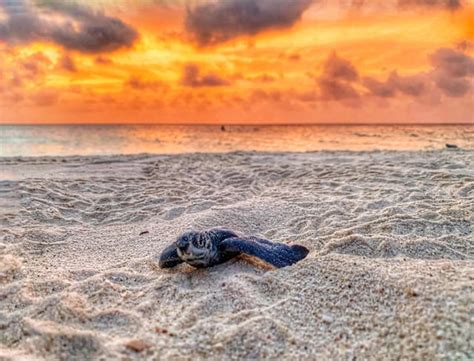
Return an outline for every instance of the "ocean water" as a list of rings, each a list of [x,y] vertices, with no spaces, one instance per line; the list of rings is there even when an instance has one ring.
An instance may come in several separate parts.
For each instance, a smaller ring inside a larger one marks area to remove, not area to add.
[[[474,125],[422,125],[365,126],[325,125],[271,126],[229,126],[165,125],[87,125],[22,126],[0,125],[0,156],[49,156],[157,153],[164,154],[198,152],[263,151],[369,150],[425,150],[446,148],[446,144],[453,144],[466,149],[474,149]]]

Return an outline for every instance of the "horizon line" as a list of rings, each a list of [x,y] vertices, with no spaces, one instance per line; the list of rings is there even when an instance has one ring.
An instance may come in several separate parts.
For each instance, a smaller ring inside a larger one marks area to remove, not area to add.
[[[214,126],[218,127],[227,126],[231,127],[232,126],[415,126],[456,126],[463,125],[474,126],[474,122],[442,123],[432,122],[434,123],[255,123],[251,124],[247,123],[4,123],[0,123],[0,126]]]

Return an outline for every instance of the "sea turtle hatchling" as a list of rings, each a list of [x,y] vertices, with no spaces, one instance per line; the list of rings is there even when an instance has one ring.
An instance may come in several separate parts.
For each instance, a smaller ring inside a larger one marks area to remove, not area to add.
[[[289,245],[273,242],[260,238],[251,236],[247,237],[240,236],[232,231],[218,228],[214,228],[206,231],[188,231],[179,236],[177,240],[166,248],[162,253],[159,260],[159,266],[162,268],[169,268],[174,267],[180,263],[185,262],[194,267],[199,268],[211,267],[227,261],[241,254],[244,254],[256,257],[278,268],[289,266],[305,258],[310,251],[305,247],[300,245]]]

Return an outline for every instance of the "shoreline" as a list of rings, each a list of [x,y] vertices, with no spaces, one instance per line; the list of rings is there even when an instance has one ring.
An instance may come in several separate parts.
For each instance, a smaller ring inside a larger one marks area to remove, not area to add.
[[[231,127],[209,126],[196,127],[190,126],[176,126],[156,127],[136,126],[96,127],[94,132],[90,133],[90,127],[85,126],[67,127],[58,126],[53,131],[43,127],[4,127],[1,136],[4,144],[0,150],[0,156],[39,155],[74,155],[78,153],[89,156],[93,155],[130,154],[178,154],[199,152],[212,153],[223,153],[239,150],[264,152],[309,151],[333,151],[408,150],[428,150],[445,149],[447,144],[456,144],[459,148],[474,149],[474,126],[454,126],[450,127],[432,126],[423,127],[415,126],[398,127],[388,126],[373,127],[369,126],[340,127],[332,126],[300,126],[296,127],[274,126],[270,127],[248,126],[235,126]]]
[[[279,151],[271,150],[238,150],[240,149],[225,151],[194,151],[174,153],[162,153],[154,152],[132,153],[100,154],[84,154],[62,155],[57,154],[33,156],[26,155],[4,156],[0,156],[0,161],[16,161],[23,162],[26,160],[46,160],[59,159],[63,160],[90,159],[95,159],[100,162],[102,159],[115,158],[125,158],[123,161],[145,158],[177,156],[185,156],[200,155],[204,156],[223,155],[235,155],[246,154],[251,155],[256,154],[281,156],[289,154],[351,154],[355,155],[360,154],[385,153],[423,153],[454,152],[474,152],[474,148],[465,148],[461,147],[455,148],[441,147],[443,148],[423,149],[406,149],[402,150],[396,149],[380,149],[360,150],[346,149],[322,150],[318,149],[314,150],[289,151],[283,150]]]

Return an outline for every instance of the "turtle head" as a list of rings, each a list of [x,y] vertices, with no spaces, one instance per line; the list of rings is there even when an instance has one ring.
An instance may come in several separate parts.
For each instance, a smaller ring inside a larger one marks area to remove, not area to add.
[[[176,242],[178,256],[185,262],[197,267],[204,267],[208,265],[215,251],[215,247],[213,244],[211,235],[206,232],[188,231],[179,236]]]

